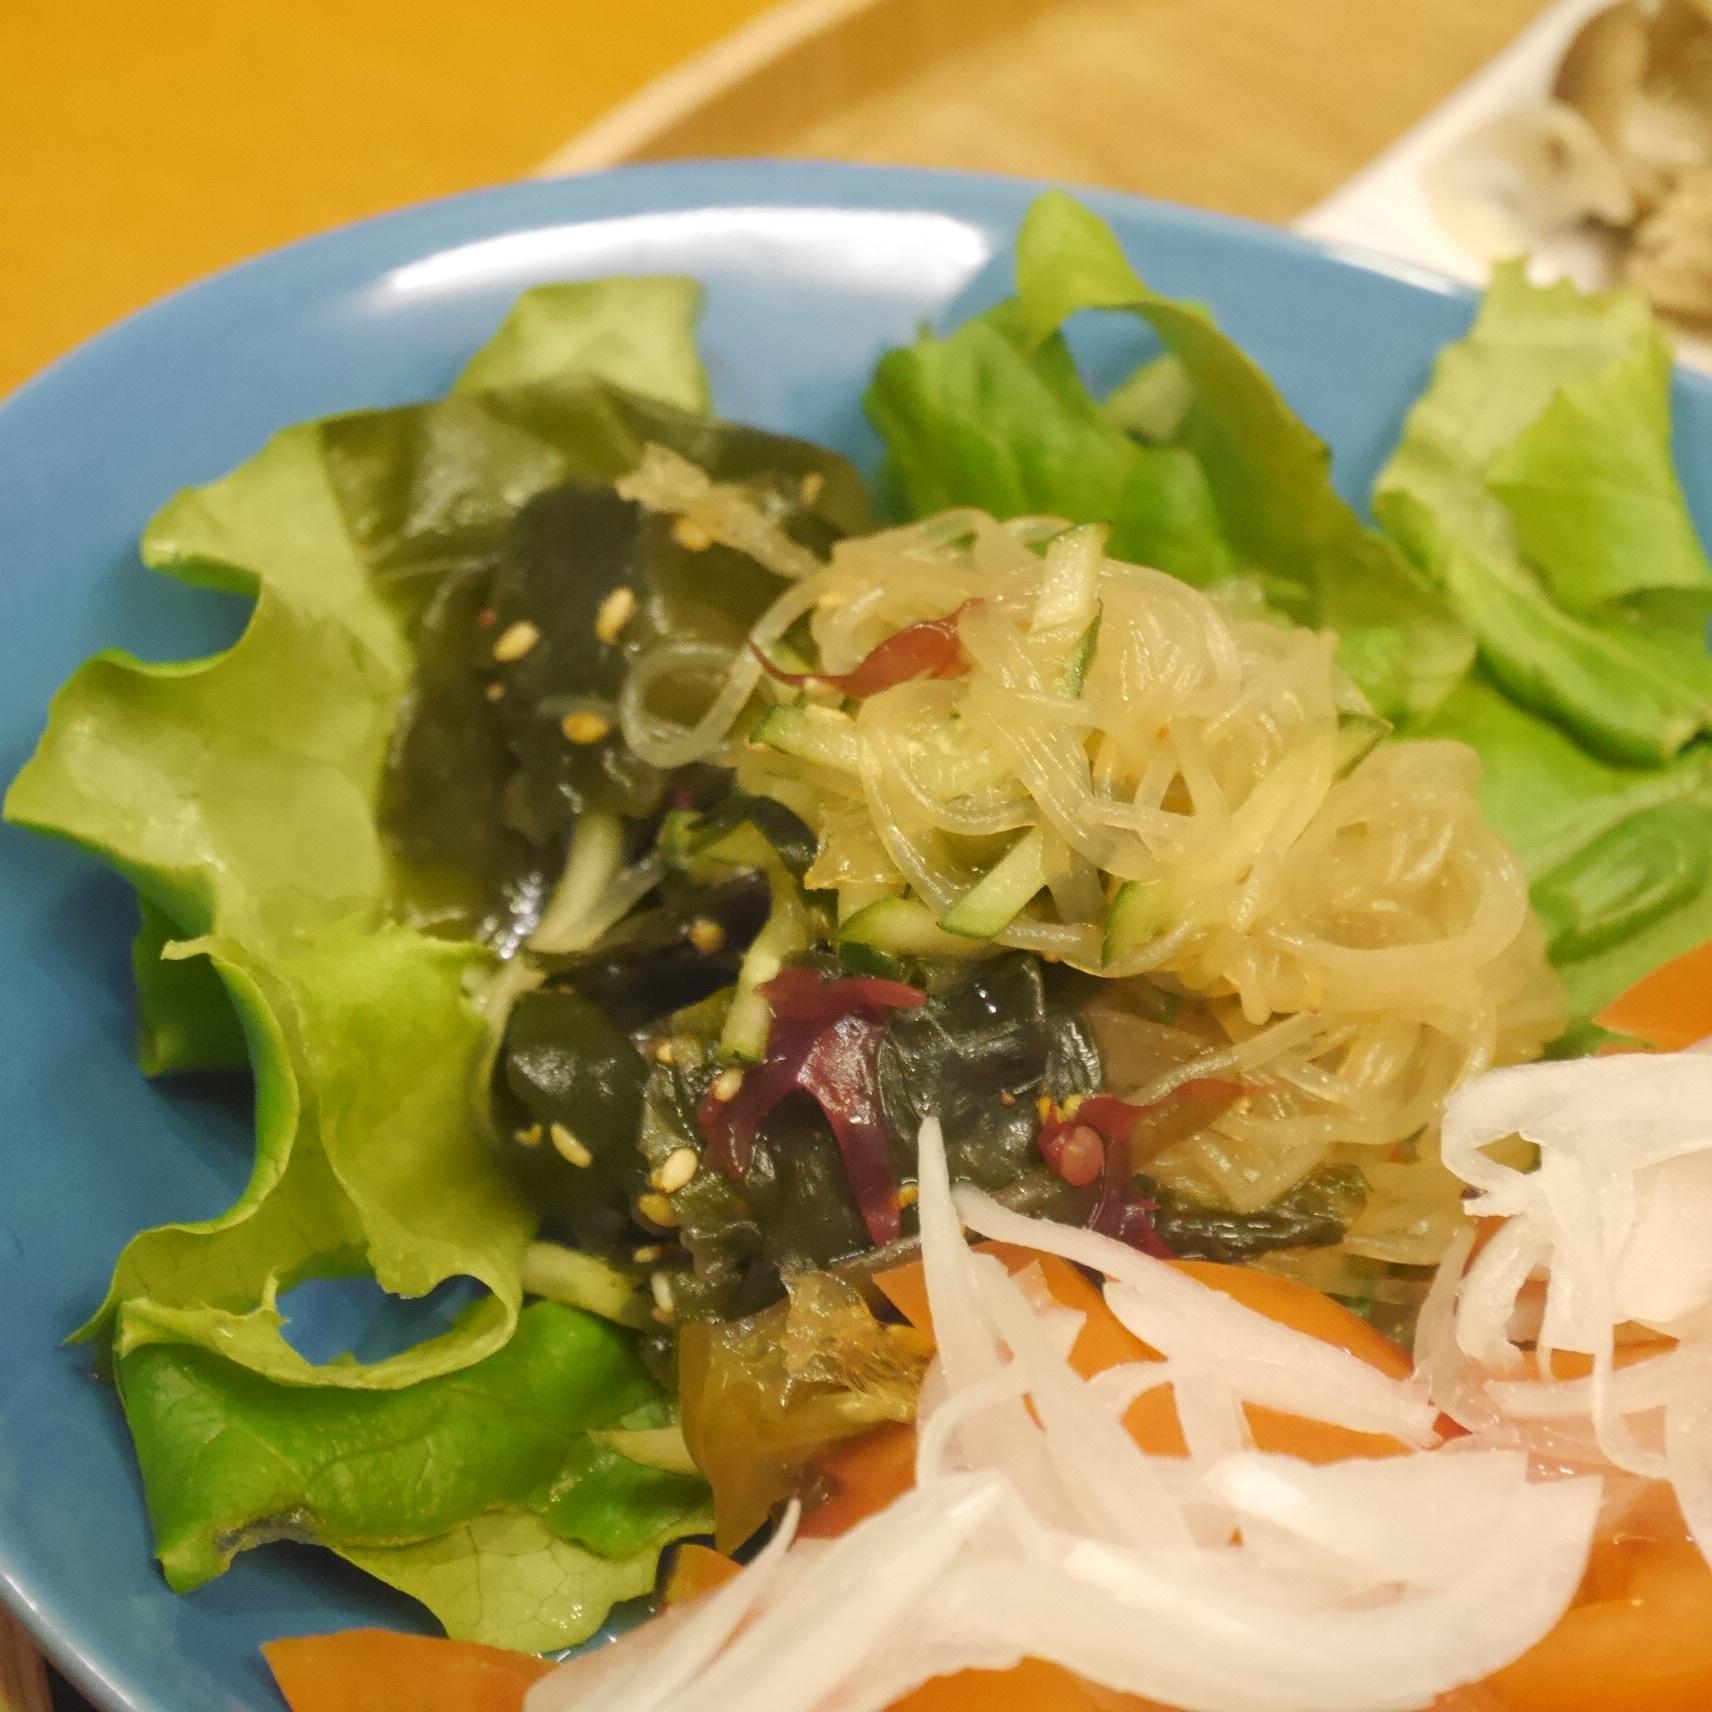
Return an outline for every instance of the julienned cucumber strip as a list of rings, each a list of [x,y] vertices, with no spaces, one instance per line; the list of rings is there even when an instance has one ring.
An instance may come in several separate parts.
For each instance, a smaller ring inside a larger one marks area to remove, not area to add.
[[[849,774],[856,774],[859,765],[855,722],[849,715],[808,703],[793,703],[772,708],[762,716],[751,735],[752,741],[791,756]]]
[[[1047,883],[1044,833],[1037,827],[1024,832],[994,867],[949,910],[939,924],[946,932],[972,939],[989,940],[1004,930]]]
[[[837,940],[842,953],[861,946],[891,957],[969,957],[979,954],[979,948],[970,942],[970,936],[948,932],[928,906],[913,898],[895,897],[876,901],[853,914],[838,931]]]

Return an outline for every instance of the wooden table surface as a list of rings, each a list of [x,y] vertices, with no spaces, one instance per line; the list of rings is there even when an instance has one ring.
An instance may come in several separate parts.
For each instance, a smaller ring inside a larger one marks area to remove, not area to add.
[[[0,0],[0,234],[0,393],[114,318],[202,274],[291,239],[399,204],[522,175],[651,78],[765,9],[761,0],[516,0],[495,8],[454,0]],[[1266,218],[1286,219],[1339,182],[1476,68],[1540,8],[1541,0],[1017,0],[892,0],[902,23],[812,78],[737,101],[663,140],[663,152],[764,152],[986,166],[1111,184]]]
[[[669,66],[762,10],[766,0],[250,0],[0,0],[0,391],[120,315],[206,273],[290,240],[398,205],[525,175],[565,139]]]

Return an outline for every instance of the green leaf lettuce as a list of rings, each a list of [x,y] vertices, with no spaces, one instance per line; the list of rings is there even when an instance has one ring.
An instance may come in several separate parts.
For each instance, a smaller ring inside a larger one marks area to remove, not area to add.
[[[984,505],[1002,516],[1032,512],[1112,525],[1111,550],[1206,586],[1245,569],[1261,574],[1271,599],[1296,621],[1339,630],[1344,664],[1381,713],[1395,719],[1431,710],[1466,672],[1473,643],[1442,600],[1387,539],[1364,526],[1331,486],[1329,452],[1260,370],[1198,305],[1164,298],[1144,285],[1106,224],[1063,193],[1047,193],[1030,208],[1017,243],[1017,298],[943,339],[926,338],[883,359],[868,397],[869,412],[888,442],[895,477],[917,513],[959,503]],[[1062,329],[1075,314],[1090,309],[1126,311],[1145,321],[1165,344],[1167,359],[1147,366],[1104,407],[1090,397],[1069,356]],[[1170,433],[1171,444],[1143,444],[1127,428]]]
[[[536,1648],[572,1644],[598,1629],[612,1603],[649,1589],[665,1541],[708,1526],[706,1487],[700,1478],[642,1467],[593,1442],[589,1434],[659,1400],[630,1336],[594,1316],[550,1303],[526,1308],[506,1346],[471,1367],[380,1395],[281,1385],[206,1350],[148,1343],[126,1350],[117,1365],[120,1388],[137,1447],[163,1568],[175,1590],[188,1591],[221,1573],[239,1550],[280,1538],[327,1546],[430,1604],[455,1632],[500,1644]]]
[[[1397,453],[1378,479],[1376,510],[1477,638],[1485,668],[1509,696],[1569,729],[1583,746],[1618,762],[1648,766],[1666,761],[1712,722],[1712,670],[1701,634],[1712,593],[1712,572],[1699,545],[1671,462],[1668,347],[1639,294],[1626,291],[1583,295],[1570,286],[1533,287],[1518,264],[1498,270],[1468,337],[1442,352],[1429,388],[1411,412]]]
[[[387,851],[375,816],[379,771],[413,672],[407,625],[431,574],[444,577],[490,553],[522,502],[572,475],[605,481],[634,463],[641,441],[621,380],[691,406],[706,399],[692,328],[699,292],[689,281],[662,280],[544,288],[525,297],[464,379],[473,388],[440,402],[291,427],[232,475],[170,501],[144,535],[144,562],[173,576],[255,596],[255,609],[239,642],[213,659],[155,666],[115,652],[90,661],[56,697],[46,737],[6,799],[9,818],[80,843],[135,883],[145,912],[136,948],[145,1068],[155,1071],[231,1066],[242,1038],[257,1081],[257,1155],[240,1201],[217,1219],[143,1233],[125,1250],[94,1333],[128,1303],[127,1334],[198,1342],[275,1379],[342,1386],[398,1386],[488,1355],[508,1337],[521,1302],[520,1265],[533,1218],[494,1159],[477,1116],[474,1081],[486,1037],[461,988],[476,951],[392,925]],[[311,1368],[285,1341],[272,1296],[305,1276],[365,1268],[399,1295],[422,1295],[453,1275],[480,1279],[492,1298],[454,1332],[385,1363]]]

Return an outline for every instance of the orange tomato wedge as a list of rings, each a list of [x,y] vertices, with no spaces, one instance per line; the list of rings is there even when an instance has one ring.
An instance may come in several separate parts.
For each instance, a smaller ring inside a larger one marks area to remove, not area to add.
[[[1029,1658],[1008,1671],[965,1671],[931,1680],[893,1704],[889,1712],[1172,1712],[1156,1702],[1122,1694],[1086,1681],[1057,1666]]]
[[[281,1692],[293,1712],[423,1712],[520,1712],[527,1689],[553,1668],[550,1661],[473,1643],[368,1629],[324,1635],[283,1639],[264,1644],[263,1651]]]
[[[1503,1712],[1705,1712],[1712,1707],[1712,1569],[1693,1543],[1668,1486],[1646,1487],[1639,1507],[1595,1547],[1579,1601],[1539,1645],[1491,1678],[1487,1685]]]
[[[837,1446],[816,1461],[816,1467],[832,1486],[831,1495],[804,1513],[798,1532],[812,1538],[835,1538],[903,1496],[914,1484],[916,1433],[912,1424],[883,1427]]]
[[[1594,1019],[1601,1026],[1640,1039],[1659,1051],[1681,1050],[1712,1035],[1712,941],[1661,966],[1623,994]]]
[[[672,1567],[663,1591],[664,1600],[669,1605],[681,1604],[724,1586],[741,1572],[741,1566],[734,1559],[712,1548],[692,1542],[679,1546],[675,1552]]]

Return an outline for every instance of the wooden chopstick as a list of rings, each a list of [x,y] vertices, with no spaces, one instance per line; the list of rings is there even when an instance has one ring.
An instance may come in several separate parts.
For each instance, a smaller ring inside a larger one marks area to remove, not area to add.
[[[8,1613],[0,1609],[0,1712],[53,1712],[44,1660],[27,1630]]]

